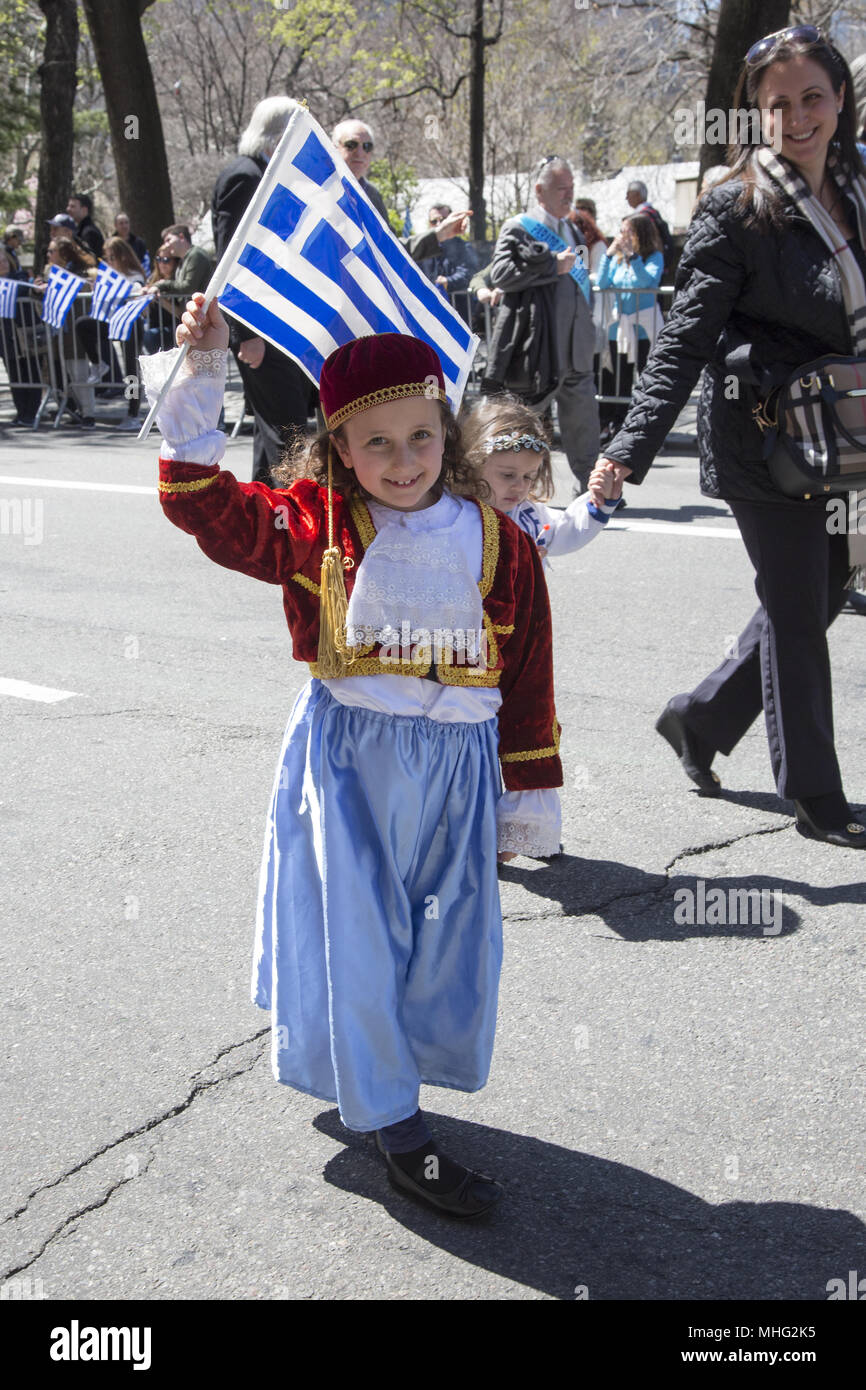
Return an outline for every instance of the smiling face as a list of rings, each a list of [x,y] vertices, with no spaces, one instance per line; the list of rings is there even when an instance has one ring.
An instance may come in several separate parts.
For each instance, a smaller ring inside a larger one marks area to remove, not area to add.
[[[423,510],[437,501],[432,491],[441,474],[444,444],[443,426],[438,401],[418,396],[385,403],[350,417],[343,426],[344,442],[334,435],[334,444],[344,465],[355,472],[358,482],[375,500],[401,511]]]
[[[764,73],[757,91],[757,101],[762,111],[767,111],[765,137],[779,153],[802,169],[822,173],[830,141],[836,131],[844,97],[844,82],[838,93],[834,92],[829,76],[820,64],[802,54],[783,62],[772,63]]]
[[[527,498],[538,477],[541,465],[539,455],[530,449],[523,449],[516,453],[510,450],[495,451],[489,455],[483,467],[483,477],[490,487],[493,505],[501,511],[510,512]]]

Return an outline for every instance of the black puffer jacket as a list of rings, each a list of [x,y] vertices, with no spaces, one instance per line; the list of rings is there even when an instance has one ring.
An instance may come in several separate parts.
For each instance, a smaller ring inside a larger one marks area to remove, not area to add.
[[[852,350],[839,272],[822,238],[791,201],[787,204],[788,222],[783,232],[748,229],[733,205],[743,186],[737,180],[709,192],[693,218],[676,275],[676,294],[671,312],[650,356],[622,427],[604,454],[634,470],[630,481],[640,483],[703,370],[697,428],[703,494],[728,500],[763,500],[797,507],[811,504],[782,496],[773,485],[762,457],[763,439],[751,413],[760,398],[802,364],[829,353],[851,355]]]

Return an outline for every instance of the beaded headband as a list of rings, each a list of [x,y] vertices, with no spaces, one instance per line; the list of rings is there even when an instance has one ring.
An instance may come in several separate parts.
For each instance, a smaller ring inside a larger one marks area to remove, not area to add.
[[[536,452],[545,452],[549,449],[547,443],[539,437],[531,434],[519,434],[516,430],[510,434],[498,435],[486,441],[484,445],[484,450],[487,455],[495,451],[507,451],[520,452],[525,449],[530,449]]]

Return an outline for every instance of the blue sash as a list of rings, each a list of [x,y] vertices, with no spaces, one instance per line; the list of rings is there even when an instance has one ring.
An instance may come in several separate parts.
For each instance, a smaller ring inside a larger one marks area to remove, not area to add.
[[[527,214],[522,214],[519,219],[522,226],[533,238],[546,244],[555,254],[563,250],[576,250],[577,258],[569,273],[583,293],[587,302],[591,307],[592,295],[591,282],[583,260],[584,247],[570,247],[559,235],[544,224],[534,219]]]

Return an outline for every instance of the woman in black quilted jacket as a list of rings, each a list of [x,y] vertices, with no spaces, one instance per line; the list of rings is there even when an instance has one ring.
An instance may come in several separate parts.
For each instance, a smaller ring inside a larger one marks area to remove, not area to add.
[[[827,354],[866,356],[857,312],[866,306],[866,179],[855,141],[856,115],[849,69],[841,54],[811,26],[799,26],[761,40],[748,53],[733,105],[763,112],[765,145],[744,143],[729,150],[730,175],[700,199],[679,265],[673,309],[648,361],[628,415],[600,463],[639,484],[703,370],[698,426],[702,492],[729,503],[755,571],[760,606],[739,639],[735,652],[693,690],[672,698],[655,727],[675,749],[687,774],[706,794],[719,794],[720,782],[711,765],[717,751],[729,755],[763,708],[778,794],[794,801],[800,832],[831,843],[866,849],[866,831],[846,799],[834,745],[830,669],[826,630],[844,605],[851,568],[845,534],[829,534],[825,501],[787,498],[774,487],[763,454],[763,438],[752,411],[771,389],[788,378],[797,367]]]

